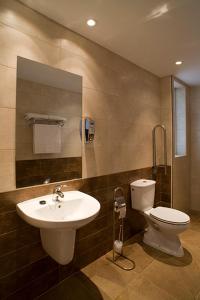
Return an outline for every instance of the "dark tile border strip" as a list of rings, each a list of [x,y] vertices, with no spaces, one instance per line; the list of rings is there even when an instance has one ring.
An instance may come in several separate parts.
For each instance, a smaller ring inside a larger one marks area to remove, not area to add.
[[[15,210],[16,204],[23,201],[41,196],[52,193],[54,187],[59,183],[67,186],[62,190],[66,191],[69,190],[73,190],[73,189],[82,191],[87,193],[87,192],[113,186],[116,186],[124,184],[128,184],[139,177],[142,178],[144,174],[149,176],[147,177],[151,178],[151,166],[146,168],[136,170],[117,173],[95,177],[79,179],[70,180],[53,183],[16,189],[16,190],[0,193],[0,213],[3,212],[3,213]]]
[[[150,167],[142,169],[111,174],[92,178],[82,179],[78,179],[60,182],[68,185],[64,190],[79,190],[97,198],[101,204],[101,210],[99,215],[94,221],[77,231],[76,245],[74,258],[72,263],[66,266],[60,266],[49,257],[43,257],[43,251],[40,245],[37,248],[37,244],[39,237],[39,231],[32,228],[18,217],[16,211],[16,203],[32,198],[52,193],[53,188],[57,183],[26,188],[22,188],[17,190],[0,194],[0,227],[1,231],[0,240],[0,247],[2,244],[2,259],[5,258],[5,263],[2,264],[3,268],[1,272],[0,287],[1,295],[7,299],[23,299],[19,297],[26,295],[30,300],[34,296],[38,296],[46,290],[55,285],[59,282],[106,253],[112,248],[112,224],[113,198],[113,191],[115,187],[120,186],[124,188],[127,201],[127,217],[124,222],[125,226],[125,240],[144,229],[145,223],[144,219],[138,212],[131,209],[131,197],[129,184],[133,181],[142,178],[152,178],[152,169]],[[36,243],[35,251],[27,260],[20,254],[30,247],[33,247],[35,241]],[[48,279],[49,275],[52,279],[47,286],[43,281]],[[10,253],[6,253],[7,246],[10,250]],[[34,289],[30,294],[28,289]],[[22,234],[21,239],[17,237]]]

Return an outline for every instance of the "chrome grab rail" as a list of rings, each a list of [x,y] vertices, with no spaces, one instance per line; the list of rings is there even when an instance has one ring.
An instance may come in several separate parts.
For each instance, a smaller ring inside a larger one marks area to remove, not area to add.
[[[167,173],[167,142],[166,129],[164,125],[161,125],[159,124],[155,126],[152,131],[153,150],[153,170],[154,174],[156,174],[158,166],[157,163],[157,155],[156,138],[156,130],[159,128],[161,128],[163,132],[163,148],[164,160],[164,164],[160,166],[164,166],[165,170],[165,176]]]

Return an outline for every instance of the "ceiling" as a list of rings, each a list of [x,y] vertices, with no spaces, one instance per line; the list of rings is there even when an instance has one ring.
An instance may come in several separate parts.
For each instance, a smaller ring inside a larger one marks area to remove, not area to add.
[[[158,0],[72,0],[21,0],[24,4],[45,15],[59,23],[82,35],[144,68],[161,77],[173,74],[190,85],[200,85],[200,0],[170,0],[166,1]],[[86,25],[86,19],[93,18],[97,21],[97,25],[91,28]],[[179,66],[174,65],[177,60],[182,60],[183,64]]]

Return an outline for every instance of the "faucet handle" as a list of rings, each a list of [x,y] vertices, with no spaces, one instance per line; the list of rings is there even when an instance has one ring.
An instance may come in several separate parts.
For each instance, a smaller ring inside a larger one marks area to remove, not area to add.
[[[67,187],[67,185],[63,185],[59,184],[55,186],[54,189],[56,191],[61,191],[62,188]]]
[[[54,190],[56,190],[56,191],[61,189],[61,185],[57,184],[59,185],[54,186]]]
[[[60,184],[60,189],[67,187],[67,185],[65,184],[61,185]]]
[[[65,187],[67,185],[63,184],[57,184],[56,187]]]

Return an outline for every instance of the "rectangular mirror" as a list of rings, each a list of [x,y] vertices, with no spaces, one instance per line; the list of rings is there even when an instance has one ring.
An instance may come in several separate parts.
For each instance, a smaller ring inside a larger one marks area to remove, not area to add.
[[[54,182],[68,180],[82,177],[82,152],[81,131],[82,109],[82,77],[77,75],[26,59],[18,57],[17,66],[17,82],[16,105],[16,186],[17,188]]]

